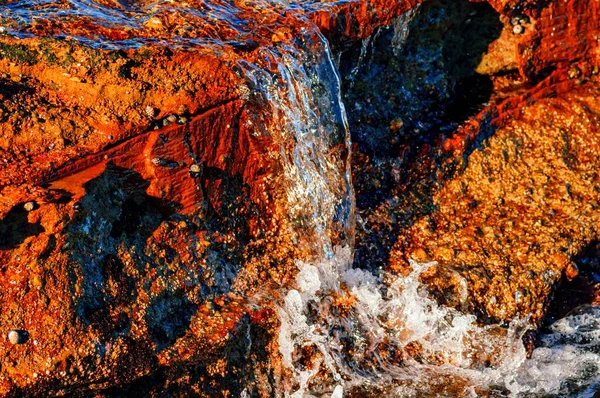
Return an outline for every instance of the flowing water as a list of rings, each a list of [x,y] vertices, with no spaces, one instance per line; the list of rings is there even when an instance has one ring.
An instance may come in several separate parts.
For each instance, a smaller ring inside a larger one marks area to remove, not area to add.
[[[39,20],[57,18],[65,20],[82,19],[94,24],[117,29],[127,27],[140,32],[119,40],[97,33],[76,37],[99,47],[142,46],[146,41],[167,40],[175,44],[223,47],[235,40],[258,40],[252,20],[257,12],[295,12],[302,27],[293,41],[280,45],[262,46],[258,57],[250,61],[240,57],[236,61],[248,84],[247,96],[262,100],[256,112],[268,112],[269,118],[256,118],[251,127],[258,134],[268,134],[279,146],[283,185],[285,189],[288,221],[298,245],[306,255],[295,261],[299,271],[293,286],[281,293],[277,308],[281,325],[277,341],[283,365],[289,377],[279,393],[285,396],[329,396],[337,398],[348,395],[421,396],[495,396],[568,395],[592,396],[600,382],[600,309],[592,307],[581,308],[550,326],[529,358],[522,339],[529,326],[527,319],[515,319],[508,325],[479,325],[475,316],[441,306],[428,295],[418,278],[433,264],[411,263],[412,272],[406,277],[384,273],[379,276],[353,267],[354,199],[350,174],[350,136],[341,95],[340,79],[327,41],[315,26],[299,14],[321,7],[330,7],[334,3],[271,1],[247,3],[235,7],[231,1],[195,2],[194,6],[168,1],[144,2],[37,0],[5,3],[0,9],[6,32],[25,37],[34,34],[31,28]],[[177,15],[193,26],[218,25],[220,34],[201,37],[173,28],[148,34],[144,28],[147,22],[165,13]],[[394,46],[402,46],[410,16],[397,19]],[[464,281],[464,301],[469,300]],[[363,52],[370,43],[364,41]]]

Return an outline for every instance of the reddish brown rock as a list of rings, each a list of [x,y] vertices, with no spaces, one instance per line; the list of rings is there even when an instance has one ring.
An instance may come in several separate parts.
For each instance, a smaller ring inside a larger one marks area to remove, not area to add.
[[[359,0],[361,1],[347,2],[339,4],[334,4],[330,7],[325,6],[321,9],[317,9],[315,13],[311,15],[311,18],[320,29],[329,37],[334,39],[342,33],[345,38],[350,39],[363,39],[373,34],[378,27],[390,25],[397,17],[409,11],[417,8],[423,1],[419,0],[391,1],[379,0],[373,1]]]
[[[4,337],[12,329],[26,330],[28,341],[14,346],[6,339],[0,342],[0,395],[67,394],[90,390],[101,391],[117,386],[123,391],[177,388],[182,393],[239,395],[241,386],[254,385],[263,392],[275,387],[282,376],[274,336],[277,326],[271,295],[264,293],[288,284],[296,271],[293,260],[303,255],[291,237],[284,203],[280,154],[282,144],[268,134],[257,134],[257,128],[281,123],[249,88],[239,69],[239,61],[255,62],[266,54],[269,46],[289,45],[309,23],[302,14],[273,5],[262,7],[238,4],[233,18],[211,18],[199,3],[198,14],[160,7],[140,25],[123,26],[119,17],[110,23],[71,13],[68,3],[57,1],[54,8],[38,9],[39,17],[17,25],[18,6],[6,11],[5,28],[35,34],[31,38],[0,37],[1,114],[0,136],[0,299],[3,304],[0,328]],[[317,6],[308,14],[332,36],[361,38],[415,4],[409,2],[379,3],[367,10],[367,2],[349,2],[329,10]],[[151,2],[99,2],[93,7],[110,7],[119,15],[127,16],[137,7],[147,7]],[[95,49],[78,40],[54,38],[59,33],[101,43]],[[105,45],[115,40],[126,41],[121,49],[110,49]],[[198,38],[219,38],[222,42],[189,42]],[[151,43],[148,39],[168,39],[172,46]],[[336,13],[347,15],[347,24],[338,24]],[[22,204],[35,200],[36,207],[28,212]],[[63,10],[67,15],[57,19],[54,10]],[[254,346],[248,353],[248,338]]]
[[[574,64],[581,63],[583,69],[592,68],[600,63],[600,53],[598,53],[598,35],[600,31],[600,4],[583,0],[555,1],[546,1],[490,0],[489,3],[501,14],[509,20],[515,17],[526,16],[529,20],[526,25],[525,32],[518,40],[517,52],[519,71],[530,79],[539,79],[541,74],[547,73],[551,69],[566,69]]]
[[[449,126],[441,124],[418,134],[402,131],[418,107],[394,117],[404,121],[403,126],[392,120],[389,134],[395,141],[385,147],[387,154],[381,154],[359,140],[356,148],[354,179],[358,197],[357,266],[371,260],[371,267],[391,267],[395,272],[406,274],[408,257],[420,261],[439,261],[423,278],[439,301],[479,314],[482,321],[510,320],[517,316],[532,316],[532,321],[541,322],[556,289],[582,272],[576,259],[581,250],[598,239],[596,212],[599,186],[595,154],[599,127],[597,102],[598,88],[598,6],[576,1],[491,2],[503,27],[471,71],[489,76],[490,95],[480,107],[484,110],[472,114],[452,133],[438,133]],[[367,124],[376,125],[369,108],[363,113],[348,108]],[[435,81],[440,81],[435,72],[414,62],[416,70]],[[466,279],[469,299],[465,302],[456,276]],[[436,110],[425,107],[419,120],[430,121]],[[524,34],[513,33],[514,17],[524,28]],[[448,101],[470,101],[477,94],[474,87],[468,96]],[[434,45],[420,53],[424,58],[438,50]],[[476,9],[462,23],[466,25],[482,11]],[[407,89],[413,81],[398,79]],[[416,27],[427,26],[425,17]],[[440,83],[454,83],[451,76]],[[421,29],[422,38],[432,34]],[[382,62],[375,57],[364,62]],[[413,46],[409,36],[406,46]],[[387,71],[403,70],[388,67]],[[389,103],[398,102],[390,96]]]
[[[250,123],[281,124],[252,93],[238,69],[238,61],[259,62],[267,48],[290,45],[312,21],[341,49],[418,5],[420,1],[352,1],[339,3],[315,2],[303,13],[272,4],[220,3],[191,2],[197,13],[161,6],[130,27],[117,17],[110,23],[70,13],[60,19],[53,14],[17,25],[18,18],[7,12],[5,27],[35,35],[29,38],[1,37],[0,192],[0,297],[3,307],[0,323],[0,394],[9,395],[77,394],[83,391],[144,391],[151,395],[171,389],[187,395],[239,395],[244,385],[268,395],[279,388],[285,375],[279,364],[276,340],[277,324],[272,294],[290,283],[296,271],[293,260],[304,255],[288,231],[281,176],[280,143],[267,134],[253,134]],[[359,192],[375,192],[385,200],[360,215],[359,251],[375,236],[385,236],[389,259],[371,264],[405,273],[408,258],[440,263],[422,278],[441,302],[480,314],[483,320],[505,320],[530,314],[536,322],[543,317],[555,286],[563,277],[577,281],[576,255],[598,237],[598,103],[598,4],[570,1],[491,2],[504,26],[481,59],[477,72],[492,76],[492,104],[451,134],[422,142],[413,151],[401,137],[391,145],[403,148],[388,165],[395,188],[385,191],[385,178],[371,156],[357,147],[355,175]],[[125,18],[155,2],[93,2]],[[522,35],[515,35],[510,20],[517,14],[529,17]],[[11,329],[27,334],[24,344],[12,345],[6,337]],[[96,49],[74,39],[56,39],[57,33],[102,43]],[[395,117],[389,129],[398,136],[407,124]],[[469,300],[464,300],[460,276],[467,281]],[[105,46],[115,40],[126,42],[119,50]],[[403,181],[400,164],[408,169],[411,176]],[[69,11],[66,2],[56,1],[55,8]],[[352,303],[334,303],[348,313]],[[30,212],[22,206],[31,200],[37,204]],[[149,39],[167,39],[168,48]],[[196,39],[220,39],[217,44]]]
[[[414,225],[401,232],[391,259],[392,267],[404,268],[397,261],[401,252],[407,258],[434,260],[440,262],[439,277],[426,279],[438,298],[456,306],[457,290],[448,285],[447,268],[455,269],[467,280],[472,304],[485,316],[498,321],[531,314],[537,322],[543,318],[554,288],[563,277],[570,281],[578,275],[577,266],[571,260],[589,243],[598,239],[596,213],[599,185],[597,163],[594,154],[598,149],[598,83],[596,78],[598,42],[594,38],[598,32],[598,12],[596,3],[587,8],[588,2],[549,2],[535,11],[523,3],[518,7],[502,2],[492,3],[506,18],[523,13],[532,18],[525,34],[519,37],[515,57],[496,50],[509,47],[497,41],[490,46],[490,53],[482,58],[488,71],[501,70],[515,58],[521,75],[509,89],[504,77],[495,78],[496,102],[460,128],[456,134],[439,143],[443,153],[448,153],[441,169],[452,170],[449,181],[438,175],[439,187],[433,187],[432,210],[415,220]],[[513,40],[503,34],[498,41]],[[555,70],[547,78],[542,71]]]
[[[589,243],[598,239],[596,212],[600,184],[594,152],[598,151],[598,108],[594,101],[599,92],[595,82],[553,98],[542,99],[520,109],[518,117],[496,128],[492,127],[493,133],[480,149],[476,148],[465,157],[464,169],[444,184],[433,197],[434,212],[417,220],[397,244],[410,258],[413,246],[425,249],[430,259],[457,270],[467,280],[471,298],[484,313],[495,319],[509,319],[530,314],[538,321],[543,317],[553,287],[565,272],[568,279],[576,277],[569,259]],[[438,289],[445,289],[446,279],[441,273]]]

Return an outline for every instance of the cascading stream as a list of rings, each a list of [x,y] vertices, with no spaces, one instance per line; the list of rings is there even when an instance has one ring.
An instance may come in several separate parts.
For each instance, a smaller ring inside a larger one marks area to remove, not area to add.
[[[596,352],[597,337],[586,331],[584,341],[570,339],[565,325],[570,325],[572,331],[597,319],[595,310],[588,311],[584,317],[565,318],[554,327],[552,334],[543,336],[544,347],[536,349],[529,360],[522,339],[528,327],[527,319],[515,319],[507,329],[499,325],[479,326],[475,316],[441,306],[428,295],[418,278],[433,264],[411,263],[413,271],[408,277],[387,274],[377,277],[366,271],[351,268],[353,256],[354,202],[348,158],[350,143],[344,108],[340,93],[340,81],[326,41],[313,26],[306,26],[295,47],[281,47],[264,52],[265,66],[242,63],[252,91],[263,96],[274,119],[283,121],[282,125],[265,124],[254,127],[275,138],[281,145],[282,184],[286,187],[289,223],[298,244],[307,256],[295,260],[299,271],[294,288],[282,293],[278,314],[281,325],[278,342],[284,366],[290,371],[292,378],[286,386],[285,396],[301,397],[311,393],[339,398],[347,391],[380,391],[401,396],[437,393],[450,385],[455,389],[446,392],[466,396],[475,396],[484,391],[520,396],[535,393],[561,394],[567,391],[577,391],[584,395],[594,390],[600,367],[600,357]],[[397,32],[395,44],[401,46],[410,18],[402,18],[394,27]],[[468,300],[465,286],[462,300]]]
[[[329,353],[327,337],[306,322],[305,313],[309,299],[320,289],[330,292],[339,291],[338,276],[342,269],[349,267],[354,236],[354,199],[351,181],[349,156],[350,150],[350,137],[341,95],[340,78],[332,59],[327,41],[314,26],[308,24],[302,30],[303,36],[297,39],[296,47],[285,46],[265,52],[266,65],[242,64],[253,92],[263,96],[274,119],[282,121],[282,126],[267,122],[253,127],[272,137],[281,146],[280,159],[283,173],[282,184],[286,188],[289,223],[297,243],[306,257],[298,260],[298,290],[293,289],[284,294],[284,299],[279,308],[279,316],[282,324],[278,342],[284,365],[291,370],[299,388],[292,396],[301,396],[306,390],[308,381],[318,372],[318,366],[305,371],[297,366],[293,356],[296,346],[291,334],[299,335],[315,344],[324,360],[324,364],[337,380],[342,380],[337,369],[344,366],[337,357]],[[293,392],[295,386],[288,386],[287,394]]]
[[[349,164],[350,137],[340,92],[340,79],[332,60],[327,42],[314,26],[301,28],[305,35],[297,39],[297,47],[286,46],[264,50],[265,65],[256,65],[242,61],[241,65],[248,79],[251,93],[263,97],[261,103],[267,104],[270,116],[266,123],[257,122],[253,129],[269,136],[280,145],[280,161],[283,174],[282,180],[287,196],[289,222],[295,234],[297,244],[302,247],[310,258],[334,258],[334,246],[352,246],[354,231],[354,203]],[[283,124],[269,123],[273,120]]]

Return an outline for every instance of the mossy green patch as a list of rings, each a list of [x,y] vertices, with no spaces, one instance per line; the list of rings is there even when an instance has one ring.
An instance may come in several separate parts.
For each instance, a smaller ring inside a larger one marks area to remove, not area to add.
[[[0,43],[0,57],[9,59],[14,62],[28,64],[32,65],[38,63],[38,53],[24,45],[20,44],[12,44]]]

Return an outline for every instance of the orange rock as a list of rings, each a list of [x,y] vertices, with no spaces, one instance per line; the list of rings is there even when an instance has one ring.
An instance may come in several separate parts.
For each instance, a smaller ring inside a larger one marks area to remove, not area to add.
[[[397,243],[391,261],[418,247],[432,253],[432,260],[454,265],[467,283],[470,298],[477,308],[484,308],[488,316],[498,319],[511,319],[519,313],[532,314],[534,320],[541,320],[547,307],[537,303],[548,303],[554,286],[564,274],[569,281],[578,276],[577,265],[571,262],[569,254],[576,253],[598,237],[593,225],[598,222],[594,208],[600,183],[595,174],[582,170],[595,170],[598,166],[591,153],[598,148],[600,127],[596,116],[600,111],[595,100],[598,90],[596,80],[579,87],[552,77],[530,91],[532,102],[509,98],[496,107],[503,109],[503,113],[496,113],[493,105],[479,116],[500,115],[493,123],[492,132],[482,148],[469,153],[465,170],[443,182],[433,198],[437,210],[430,216],[420,217],[407,232],[411,240]],[[430,230],[431,217],[437,220],[435,232]],[[470,243],[463,247],[458,244],[463,240]],[[518,114],[513,112],[514,107],[520,107]],[[468,137],[464,149],[469,149]],[[568,110],[562,103],[570,103]],[[463,133],[459,130],[456,140]]]
[[[414,1],[325,4],[306,13],[272,4],[262,7],[235,1],[236,16],[218,15],[220,1],[209,16],[205,2],[191,1],[194,13],[173,3],[102,1],[93,3],[110,9],[111,20],[97,20],[79,15],[75,3],[58,0],[50,7],[36,10],[36,18],[2,20],[14,32],[26,33],[27,39],[4,34],[0,39],[0,241],[0,299],[6,304],[0,317],[0,330],[23,328],[31,335],[27,343],[12,348],[0,347],[0,395],[48,395],[123,385],[191,363],[202,363],[210,372],[230,379],[245,366],[276,367],[279,361],[276,344],[266,338],[277,330],[276,314],[264,292],[289,284],[297,271],[293,260],[302,256],[289,231],[279,156],[282,146],[267,134],[258,134],[253,123],[282,124],[251,90],[236,66],[240,60],[254,63],[277,46],[292,46],[314,20],[333,41],[361,39],[418,3]],[[225,363],[221,352],[239,348],[250,332],[257,351],[267,350],[272,359],[242,354],[247,364]],[[190,369],[180,393],[196,392],[217,379]],[[129,17],[134,7],[154,7],[142,21]],[[181,375],[165,376],[166,383],[179,383]],[[22,206],[32,200],[37,207],[28,213]],[[248,295],[259,297],[252,304],[238,298]],[[116,41],[125,41],[114,50],[107,47]],[[26,11],[18,6],[10,14]],[[59,39],[56,35],[78,38]]]
[[[72,12],[72,2],[58,0],[30,20],[3,15],[7,29],[27,34],[25,39],[7,34],[0,36],[0,299],[4,302],[0,330],[27,329],[31,339],[15,347],[0,346],[0,395],[48,395],[107,389],[132,383],[132,391],[148,378],[190,395],[210,385],[212,392],[250,369],[276,369],[264,379],[282,377],[274,335],[278,327],[271,294],[294,280],[294,260],[304,255],[290,234],[281,184],[280,143],[253,130],[252,122],[281,123],[254,95],[235,67],[237,60],[256,62],[270,49],[294,45],[301,32],[315,24],[338,49],[372,35],[378,27],[420,4],[420,0],[317,2],[306,13],[273,3],[228,2],[236,17],[219,13],[221,2],[189,1],[193,14],[172,2],[102,0],[95,2],[111,9],[111,21],[95,21]],[[408,258],[441,261],[423,280],[442,303],[479,310],[490,320],[507,320],[526,312],[541,321],[551,292],[563,273],[571,280],[578,270],[568,259],[597,236],[598,179],[598,44],[600,3],[581,0],[549,1],[490,0],[506,26],[483,59],[478,72],[494,75],[518,69],[519,78],[496,77],[497,101],[440,143],[424,142],[410,166],[413,186],[389,190],[396,203],[386,203],[372,213],[373,232],[398,236],[387,265],[396,272],[408,272]],[[357,159],[359,173],[374,177],[368,184],[377,191],[387,189],[366,157]],[[523,35],[514,36],[509,22],[517,8],[531,19]],[[105,44],[119,40],[129,43],[116,51],[73,39],[56,39],[58,34]],[[341,294],[334,298],[332,310],[351,313],[352,297]],[[154,7],[141,22],[126,16],[134,8]],[[244,363],[223,363],[223,353],[234,351]],[[453,174],[435,170],[437,163],[461,170]],[[417,341],[409,350],[414,357],[423,355]],[[27,213],[22,206],[31,200],[40,206]],[[405,125],[397,121],[387,127],[398,133]],[[463,300],[463,281],[468,288],[469,302]],[[253,303],[238,298],[245,296],[259,297]],[[247,353],[248,335],[256,346]],[[428,361],[442,364],[445,358],[431,357]],[[178,45],[166,47],[154,39]]]

